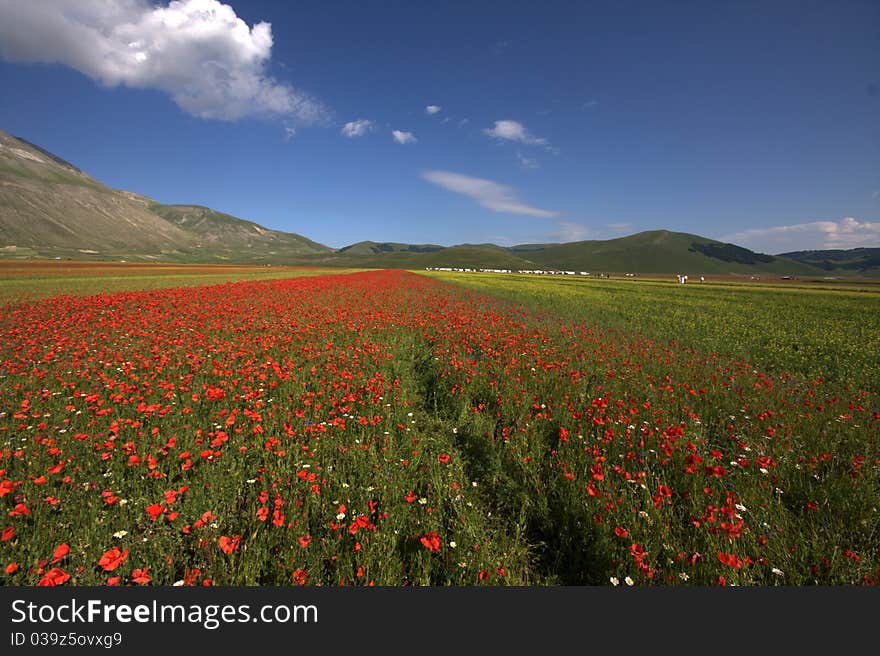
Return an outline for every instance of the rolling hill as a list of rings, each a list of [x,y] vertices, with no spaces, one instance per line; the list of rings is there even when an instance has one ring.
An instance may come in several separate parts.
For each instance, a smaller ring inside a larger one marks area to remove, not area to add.
[[[799,251],[781,254],[781,256],[818,267],[827,273],[842,275],[880,276],[880,248],[856,248],[845,250],[817,250]]]
[[[691,234],[661,230],[649,231],[606,241],[583,241],[559,244],[524,244],[505,248],[494,244],[463,244],[452,246],[363,241],[335,250],[298,234],[268,229],[258,224],[204,206],[187,204],[165,205],[141,194],[109,188],[67,161],[34,144],[0,131],[0,256],[116,260],[121,259],[177,262],[271,264],[421,269],[431,267],[524,270],[567,270],[603,273],[711,274],[826,276],[831,271],[845,275],[871,275],[880,271],[880,249],[856,249],[852,251],[811,251],[772,256]]]
[[[341,248],[337,252],[353,256],[375,255],[389,253],[428,253],[443,250],[445,246],[427,244],[419,245],[389,242],[385,242],[379,243],[371,241],[363,241]]]
[[[697,235],[663,230],[643,232],[616,239],[601,241],[584,241],[561,244],[514,246],[507,250],[541,267],[599,272],[722,274],[751,274],[816,275],[821,272],[811,265],[784,258],[760,254],[732,244],[726,244]]]

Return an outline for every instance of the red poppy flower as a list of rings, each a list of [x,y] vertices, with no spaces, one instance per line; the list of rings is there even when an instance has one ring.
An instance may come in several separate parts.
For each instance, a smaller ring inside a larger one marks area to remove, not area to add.
[[[55,567],[48,571],[43,578],[39,581],[38,586],[50,587],[62,585],[63,584],[70,579],[70,575],[59,568]]]
[[[148,568],[137,568],[132,573],[132,582],[142,585],[146,584],[150,582],[151,578],[148,573]]]
[[[129,553],[128,548],[123,551],[117,547],[114,547],[103,554],[98,564],[106,571],[111,571],[115,569],[125,562]]]
[[[445,464],[449,462],[451,457],[447,454],[445,453],[438,455],[438,459],[440,463]]]
[[[154,521],[166,510],[166,506],[155,503],[150,506],[146,508],[146,512],[150,515],[151,519]]]
[[[68,554],[70,550],[68,544],[64,543],[56,548],[54,552],[53,558],[51,562],[53,564],[58,562],[64,558]]]
[[[616,526],[614,530],[615,535],[616,535],[621,538],[626,538],[629,534],[627,530],[622,527],[618,526]]]
[[[292,574],[292,578],[294,583],[301,586],[306,584],[307,576],[307,572],[302,569],[296,569]]]
[[[9,563],[4,570],[7,575],[15,574],[14,573],[19,569],[19,565],[16,563]]]
[[[718,555],[718,559],[721,563],[731,567],[737,569],[741,568],[743,564],[736,554],[728,554],[721,551]]]
[[[6,541],[11,540],[14,535],[15,531],[13,526],[9,526],[4,529],[0,535],[0,541]]]
[[[236,550],[239,545],[241,539],[241,535],[236,535],[231,539],[226,536],[221,536],[219,539],[219,546],[222,551],[227,554],[230,554]]]
[[[420,543],[432,553],[440,551],[441,547],[441,541],[439,535],[435,532],[430,532],[420,538]]]

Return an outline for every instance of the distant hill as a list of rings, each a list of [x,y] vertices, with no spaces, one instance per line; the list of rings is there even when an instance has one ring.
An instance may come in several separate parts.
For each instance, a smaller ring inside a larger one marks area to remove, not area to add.
[[[726,244],[697,235],[663,230],[642,232],[622,238],[600,241],[584,241],[559,244],[512,246],[509,251],[541,267],[596,272],[719,274],[748,274],[753,273],[803,275],[815,275],[821,272],[813,266],[784,258],[756,253],[732,244]]]
[[[450,247],[431,247],[430,251],[422,247],[394,243],[392,248],[379,249],[374,242],[364,242],[340,249],[331,260],[350,262],[352,266],[375,266],[403,268],[447,267],[522,270],[570,270],[593,273],[667,273],[708,274],[821,275],[822,271],[811,264],[754,252],[732,244],[727,244],[696,235],[659,230],[643,232],[618,239],[602,241],[584,241],[559,244],[531,244],[503,247],[492,244],[466,244]]]
[[[812,250],[791,252],[782,254],[780,256],[815,266],[828,273],[844,275],[880,276],[880,248],[856,248],[845,250]]]
[[[356,267],[421,269],[428,267],[450,267],[473,268],[514,269],[529,268],[529,263],[500,247],[487,247],[463,245],[448,247],[441,247],[437,250],[418,252],[405,249],[369,254],[352,252],[341,248],[335,255],[315,258],[316,263],[331,264]]]
[[[409,253],[428,253],[442,250],[447,247],[429,244],[417,245],[400,243],[386,242],[379,243],[371,241],[363,241],[345,247],[338,250],[338,252],[353,256],[374,255],[388,253],[396,253],[400,252]]]
[[[528,244],[506,247],[490,244],[464,244],[448,247],[431,244],[363,241],[335,250],[298,234],[268,229],[259,224],[199,205],[161,203],[134,192],[111,189],[67,161],[38,146],[0,131],[0,255],[7,257],[55,257],[85,259],[116,259],[190,262],[261,263],[378,268],[402,268],[419,269],[429,267],[524,270],[569,270],[593,273],[736,274],[827,276],[830,271],[842,275],[872,275],[880,270],[880,249],[855,249],[851,251],[809,251],[772,256],[696,235],[662,230],[648,231],[612,240],[583,241],[560,244]]]

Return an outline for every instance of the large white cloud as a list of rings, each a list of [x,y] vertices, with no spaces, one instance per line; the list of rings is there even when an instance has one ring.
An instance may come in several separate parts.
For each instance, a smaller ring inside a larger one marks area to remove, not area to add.
[[[494,122],[494,127],[484,129],[485,134],[496,139],[512,141],[532,145],[547,145],[547,141],[542,138],[536,137],[530,133],[521,123],[511,120],[500,120]]]
[[[7,60],[64,64],[107,86],[126,85],[134,88],[157,89],[167,93],[182,110],[203,118],[234,120],[250,115],[277,116],[288,122],[307,124],[325,120],[329,112],[322,103],[311,96],[271,77],[267,71],[273,43],[271,24],[262,21],[250,27],[237,16],[233,8],[216,0],[177,0],[163,7],[146,0],[0,0],[0,55]]]
[[[725,236],[723,240],[762,252],[775,254],[803,250],[849,249],[859,247],[880,247],[880,222],[861,222],[854,218],[848,217],[838,221],[821,221],[746,230]]]
[[[422,178],[445,189],[468,197],[476,201],[481,206],[496,212],[531,216],[541,218],[552,218],[558,216],[558,212],[542,209],[529,205],[518,198],[517,191],[510,187],[488,180],[447,171],[432,170],[422,173]]]

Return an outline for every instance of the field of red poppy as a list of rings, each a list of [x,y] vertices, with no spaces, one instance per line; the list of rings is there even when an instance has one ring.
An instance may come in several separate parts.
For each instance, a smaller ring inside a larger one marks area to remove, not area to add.
[[[739,343],[719,352],[709,341],[670,339],[646,325],[623,327],[575,300],[570,312],[550,312],[419,275],[394,270],[68,297],[5,306],[0,319],[0,576],[3,585],[734,585],[880,584],[880,409],[874,389],[833,376],[823,377],[799,367],[786,372],[784,357],[771,371],[736,355]],[[850,349],[853,371],[870,367],[877,353]],[[813,322],[821,322],[821,295],[815,296]],[[652,300],[642,311],[663,320]],[[696,319],[705,330],[724,321]]]

